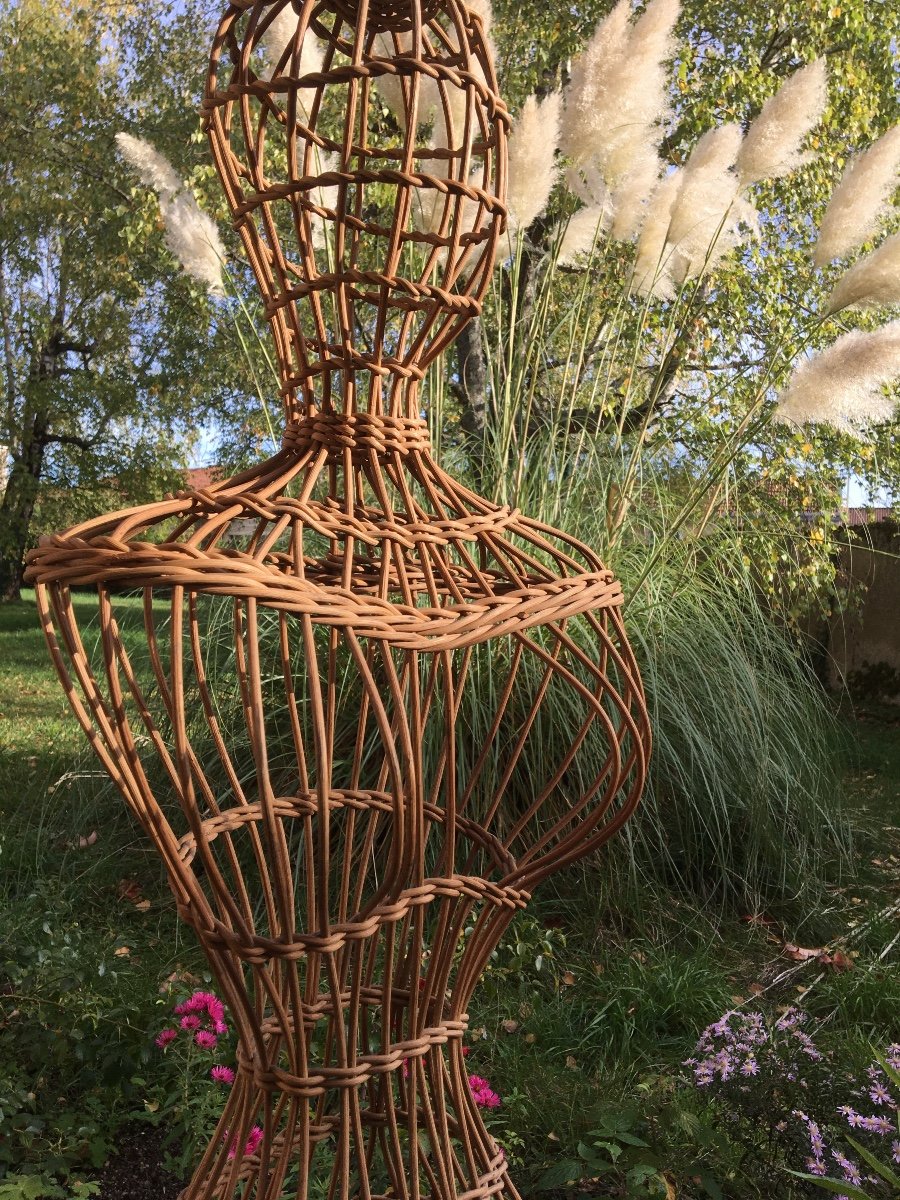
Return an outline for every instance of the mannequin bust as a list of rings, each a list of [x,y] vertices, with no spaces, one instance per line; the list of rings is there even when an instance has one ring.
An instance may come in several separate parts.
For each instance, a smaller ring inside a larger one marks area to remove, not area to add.
[[[423,373],[481,307],[503,225],[507,123],[480,18],[457,0],[232,0],[216,33],[203,111],[212,152],[274,335],[285,414],[283,446],[271,459],[209,488],[92,521],[41,542],[29,565],[52,655],[69,698],[99,757],[163,859],[181,917],[193,927],[224,995],[239,1039],[237,1073],[216,1133],[184,1194],[185,1200],[356,1200],[475,1200],[492,1195],[517,1197],[502,1150],[484,1127],[468,1083],[463,1047],[470,994],[506,927],[542,879],[607,841],[633,811],[644,781],[650,738],[640,678],[621,625],[619,583],[588,548],[512,509],[491,504],[448,476],[434,460],[419,397]],[[96,587],[101,638],[93,655],[81,637],[68,590]],[[297,28],[267,79],[257,49],[271,22],[288,8]],[[142,593],[144,652],[120,631],[120,596]],[[317,43],[316,70],[301,62],[307,38]],[[563,711],[569,738],[549,736]],[[393,115],[379,100],[391,88]]]

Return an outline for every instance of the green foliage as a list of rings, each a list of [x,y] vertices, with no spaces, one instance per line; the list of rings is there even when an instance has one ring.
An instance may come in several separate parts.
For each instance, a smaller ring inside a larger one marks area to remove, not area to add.
[[[156,204],[130,180],[115,151],[114,134],[154,110],[182,170],[196,151],[190,142],[199,82],[195,66],[206,54],[199,2],[155,4],[153,37],[148,37],[145,12],[126,2],[63,5],[54,0],[5,0],[0,6],[0,68],[4,79],[0,121],[0,364],[4,383],[0,400],[0,444],[8,449],[10,472],[0,499],[0,592],[16,593],[21,553],[38,533],[178,487],[199,411],[208,403],[212,379],[208,303],[174,266],[162,248]],[[140,251],[149,240],[156,246],[153,256]]]
[[[548,1168],[541,1176],[537,1186],[540,1191],[556,1190],[564,1186],[569,1187],[583,1181],[593,1181],[603,1177],[615,1179],[622,1189],[621,1194],[628,1197],[665,1197],[671,1192],[659,1169],[659,1163],[646,1141],[634,1131],[642,1125],[636,1111],[618,1109],[606,1118],[598,1129],[591,1130],[577,1146],[578,1160],[565,1159]]]

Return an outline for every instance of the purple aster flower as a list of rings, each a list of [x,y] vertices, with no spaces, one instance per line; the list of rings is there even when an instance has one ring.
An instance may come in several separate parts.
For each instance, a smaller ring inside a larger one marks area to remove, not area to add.
[[[873,1103],[879,1105],[883,1105],[892,1104],[892,1098],[888,1090],[883,1083],[875,1082],[869,1090],[869,1095]]]

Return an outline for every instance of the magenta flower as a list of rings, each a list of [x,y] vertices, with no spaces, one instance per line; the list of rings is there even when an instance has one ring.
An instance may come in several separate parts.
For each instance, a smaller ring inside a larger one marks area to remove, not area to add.
[[[213,1019],[224,1016],[224,1009],[221,1001],[212,993],[201,991],[196,991],[186,1000],[177,1005],[174,1011],[179,1015],[190,1013],[210,1012],[211,1005],[216,1011]]]
[[[201,1021],[199,1017],[195,1015],[186,1015],[182,1017],[180,1024],[182,1029],[190,1031],[199,1029],[201,1025]]]
[[[177,1031],[171,1028],[167,1028],[160,1031],[155,1038],[155,1044],[160,1049],[165,1049],[167,1045],[171,1043],[177,1036]]]
[[[257,1149],[263,1137],[263,1132],[261,1126],[254,1126],[251,1130],[243,1149],[243,1155],[246,1156],[252,1155]],[[228,1152],[228,1158],[232,1159],[237,1155],[236,1138],[232,1142]]]
[[[194,1040],[197,1046],[201,1048],[210,1050],[215,1048],[218,1040],[215,1034],[206,1030],[200,1030],[195,1035]]]
[[[468,1079],[471,1094],[477,1106],[485,1108],[494,1109],[500,1106],[501,1102],[500,1096],[492,1090],[487,1080],[476,1075],[471,1075]]]
[[[234,1082],[235,1076],[235,1072],[232,1068],[222,1065],[218,1065],[211,1068],[210,1075],[213,1081],[230,1085]]]

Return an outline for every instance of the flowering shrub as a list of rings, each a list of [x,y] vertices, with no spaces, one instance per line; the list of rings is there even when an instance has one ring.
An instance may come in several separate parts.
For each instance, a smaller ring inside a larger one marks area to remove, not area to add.
[[[803,1028],[807,1021],[807,1014],[791,1006],[769,1027],[761,1012],[742,1013],[729,1012],[704,1030],[697,1044],[695,1056],[686,1060],[685,1065],[692,1067],[696,1085],[707,1088],[717,1080],[721,1083],[760,1076],[781,1078],[788,1083],[806,1086],[803,1073],[805,1065],[822,1061],[823,1056]]]
[[[839,1194],[846,1200],[858,1200],[862,1197],[887,1195],[896,1196],[900,1187],[900,1176],[887,1165],[888,1158],[895,1164],[900,1164],[900,1110],[897,1098],[900,1094],[900,1044],[890,1044],[885,1055],[866,1069],[867,1082],[853,1093],[855,1099],[874,1111],[867,1115],[858,1111],[856,1105],[842,1104],[836,1111],[843,1119],[846,1127],[830,1130],[831,1141],[846,1141],[855,1153],[855,1158],[849,1157],[839,1144],[829,1147],[819,1122],[799,1110],[793,1114],[806,1127],[811,1152],[806,1161],[807,1177],[817,1179],[830,1191],[837,1191],[836,1183],[848,1188]],[[841,1174],[840,1180],[828,1176],[830,1161],[836,1164]]]
[[[900,1129],[898,1125],[898,1098],[900,1094],[900,1044],[889,1045],[885,1057],[868,1066],[861,1081],[840,1073],[807,1030],[809,1015],[792,1006],[770,1023],[761,1012],[728,1012],[702,1032],[693,1057],[686,1060],[696,1087],[710,1094],[716,1105],[724,1109],[733,1134],[751,1151],[754,1147],[775,1166],[823,1186],[847,1200],[866,1200],[870,1197],[896,1196],[900,1180],[886,1163],[900,1163]],[[804,1170],[791,1170],[800,1161]],[[764,1129],[767,1145],[760,1142]],[[781,1156],[771,1152],[780,1146]]]
[[[221,1053],[229,1033],[223,1002],[212,992],[198,990],[173,1006],[171,1020],[154,1036],[155,1047],[164,1054],[168,1070],[160,1073],[152,1094],[145,1099],[145,1109],[153,1121],[166,1127],[170,1169],[182,1174],[192,1165],[212,1134],[222,1110],[222,1088],[231,1086],[235,1078],[234,1067],[212,1060],[215,1052]],[[243,1152],[248,1155],[256,1150],[263,1133],[254,1130],[248,1138]]]

